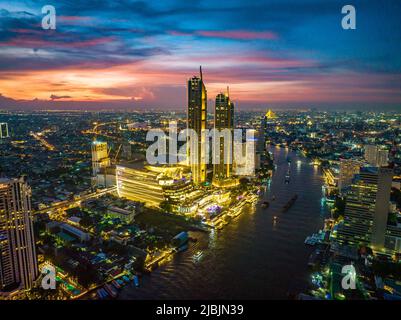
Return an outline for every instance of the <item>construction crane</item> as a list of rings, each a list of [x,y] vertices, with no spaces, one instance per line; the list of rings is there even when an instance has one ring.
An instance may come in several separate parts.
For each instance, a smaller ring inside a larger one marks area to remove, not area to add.
[[[123,144],[119,144],[119,146],[116,153],[114,158],[113,160],[115,163],[120,152],[122,145]],[[110,159],[110,155],[111,153],[112,147],[110,146],[107,153],[107,155]]]
[[[114,162],[116,163],[118,155],[119,155],[122,145],[123,144],[120,144],[117,150],[116,154],[114,158]]]

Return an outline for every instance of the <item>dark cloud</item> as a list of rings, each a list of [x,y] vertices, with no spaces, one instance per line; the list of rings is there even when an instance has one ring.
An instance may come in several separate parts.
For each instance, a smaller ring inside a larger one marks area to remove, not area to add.
[[[67,95],[61,96],[56,95],[52,94],[50,97],[51,100],[67,99],[69,99],[73,97]]]
[[[174,73],[184,79],[187,75],[190,61],[196,67],[201,61],[209,61],[213,58],[209,81],[238,83],[255,82],[269,82],[276,83],[314,80],[356,73],[377,80],[362,84],[366,90],[378,88],[392,91],[383,94],[383,98],[401,92],[395,89],[400,82],[392,78],[401,73],[401,21],[398,14],[401,10],[401,2],[395,0],[377,1],[356,0],[352,2],[357,9],[357,31],[343,31],[340,26],[342,1],[300,0],[284,0],[216,1],[212,0],[194,1],[166,0],[160,1],[99,0],[83,1],[61,0],[54,3],[58,17],[56,30],[42,30],[41,25],[41,7],[48,4],[48,0],[17,0],[10,4],[4,0],[0,0],[0,79],[7,80],[18,74],[40,71],[78,69],[90,71],[128,65],[132,68],[146,62],[160,62],[171,57],[187,57],[186,61],[175,61],[159,70],[162,77],[164,73]],[[137,97],[143,96],[142,102],[159,101],[169,98],[176,104],[186,96],[180,91],[159,83],[152,87],[148,84],[124,85],[120,88],[98,88],[98,92],[112,96]],[[239,53],[245,57],[229,64],[226,58]],[[55,97],[50,103],[68,103]],[[1,95],[2,102],[14,102],[5,97]],[[59,92],[50,86],[45,92]],[[279,61],[276,57],[293,62]],[[254,55],[258,56],[259,61],[254,60]],[[170,95],[171,90],[178,94]]]

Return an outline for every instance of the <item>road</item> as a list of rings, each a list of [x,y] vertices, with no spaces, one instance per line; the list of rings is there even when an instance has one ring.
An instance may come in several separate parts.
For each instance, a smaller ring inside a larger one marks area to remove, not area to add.
[[[64,209],[65,210],[69,208],[75,207],[80,205],[81,202],[84,201],[91,199],[98,198],[105,195],[106,194],[111,193],[116,191],[118,189],[114,186],[112,187],[100,190],[97,191],[86,195],[80,196],[75,196],[73,200],[63,201],[42,209],[37,210],[33,213],[36,214],[50,213],[56,210]]]
[[[31,132],[30,135],[35,139],[38,141],[49,150],[51,151],[55,151],[56,149],[56,148],[45,140],[42,136],[43,133],[41,132],[37,133]]]

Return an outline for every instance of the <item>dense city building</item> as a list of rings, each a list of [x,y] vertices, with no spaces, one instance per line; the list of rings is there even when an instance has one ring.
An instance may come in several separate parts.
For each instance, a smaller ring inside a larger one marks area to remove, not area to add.
[[[250,237],[259,237],[259,232],[268,237],[274,233],[265,230],[287,230],[288,234],[298,233],[298,221],[314,229],[325,218],[324,228],[304,241],[315,247],[308,261],[293,260],[299,269],[308,264],[324,279],[327,267],[334,277],[324,281],[334,281],[333,291],[311,291],[311,295],[325,299],[328,292],[335,298],[342,298],[341,285],[336,282],[344,263],[361,261],[359,252],[373,248],[373,254],[367,254],[367,259],[388,266],[401,260],[401,222],[399,197],[401,181],[400,132],[397,113],[345,113],[304,110],[290,111],[246,112],[235,110],[235,126],[254,134],[242,141],[257,144],[254,153],[244,153],[245,163],[233,163],[232,179],[224,178],[225,184],[215,184],[212,169],[203,184],[194,184],[191,175],[192,168],[185,163],[171,165],[147,165],[145,159],[147,147],[146,134],[151,127],[166,130],[169,123],[176,122],[179,131],[188,126],[185,112],[101,113],[49,113],[0,115],[0,122],[8,123],[13,129],[12,136],[0,145],[3,158],[0,167],[2,176],[14,176],[29,172],[28,178],[32,189],[38,257],[41,269],[44,264],[57,266],[57,290],[45,293],[57,298],[74,299],[81,296],[104,299],[107,279],[114,278],[117,271],[132,278],[132,270],[151,270],[158,260],[171,261],[170,256],[179,251],[170,241],[183,230],[202,230],[218,237],[220,230],[228,224],[235,224],[237,215],[251,213],[258,222],[254,228],[264,227]],[[373,143],[377,146],[373,150],[391,150],[389,160],[394,173],[394,178],[385,174],[387,168],[374,169],[378,155],[368,167],[365,158],[365,146]],[[229,96],[219,95],[217,104],[224,107],[215,115],[209,114],[210,125],[223,128],[231,126],[226,108]],[[31,290],[16,290],[18,294],[36,298],[44,296],[39,287]],[[284,250],[301,251],[304,245],[302,241],[291,247],[282,242]],[[257,174],[236,176],[238,166],[245,171],[252,168]],[[101,140],[100,146],[87,149],[95,137]],[[96,172],[96,189],[90,185],[94,167]],[[5,237],[2,233],[1,247],[7,248]],[[100,288],[94,291],[89,289],[92,282]],[[145,263],[138,267],[141,257],[145,257]],[[281,249],[273,252],[280,259]],[[268,169],[262,168],[265,157]],[[377,295],[380,290],[374,289],[372,295]],[[216,121],[220,111],[222,121]],[[20,286],[16,284],[7,291]],[[252,256],[258,262],[259,256]],[[376,276],[375,270],[369,269]]]
[[[10,314],[4,311],[2,300],[75,301],[100,300],[91,312],[104,306],[117,315],[119,309],[111,307],[110,300],[135,300],[139,306],[127,306],[131,316],[149,314],[148,318],[253,318],[255,303],[249,306],[241,300],[401,300],[401,0],[373,1],[308,0],[162,1],[125,0],[67,1],[0,0],[0,291],[1,317],[6,318],[21,312],[14,302]],[[262,317],[273,314],[266,304],[259,302]],[[192,305],[177,303],[181,299],[206,301]],[[34,315],[49,316],[47,304]],[[309,307],[308,316],[324,315]],[[163,300],[167,303],[140,303],[144,300]],[[68,302],[68,316],[83,316],[72,311]]]

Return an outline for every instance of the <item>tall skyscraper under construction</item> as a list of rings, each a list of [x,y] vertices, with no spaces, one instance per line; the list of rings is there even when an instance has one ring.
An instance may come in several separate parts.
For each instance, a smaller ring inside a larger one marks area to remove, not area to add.
[[[92,175],[95,176],[99,173],[100,169],[103,168],[110,166],[110,159],[108,153],[108,149],[107,142],[101,142],[96,140],[92,142],[91,150],[92,152]]]

